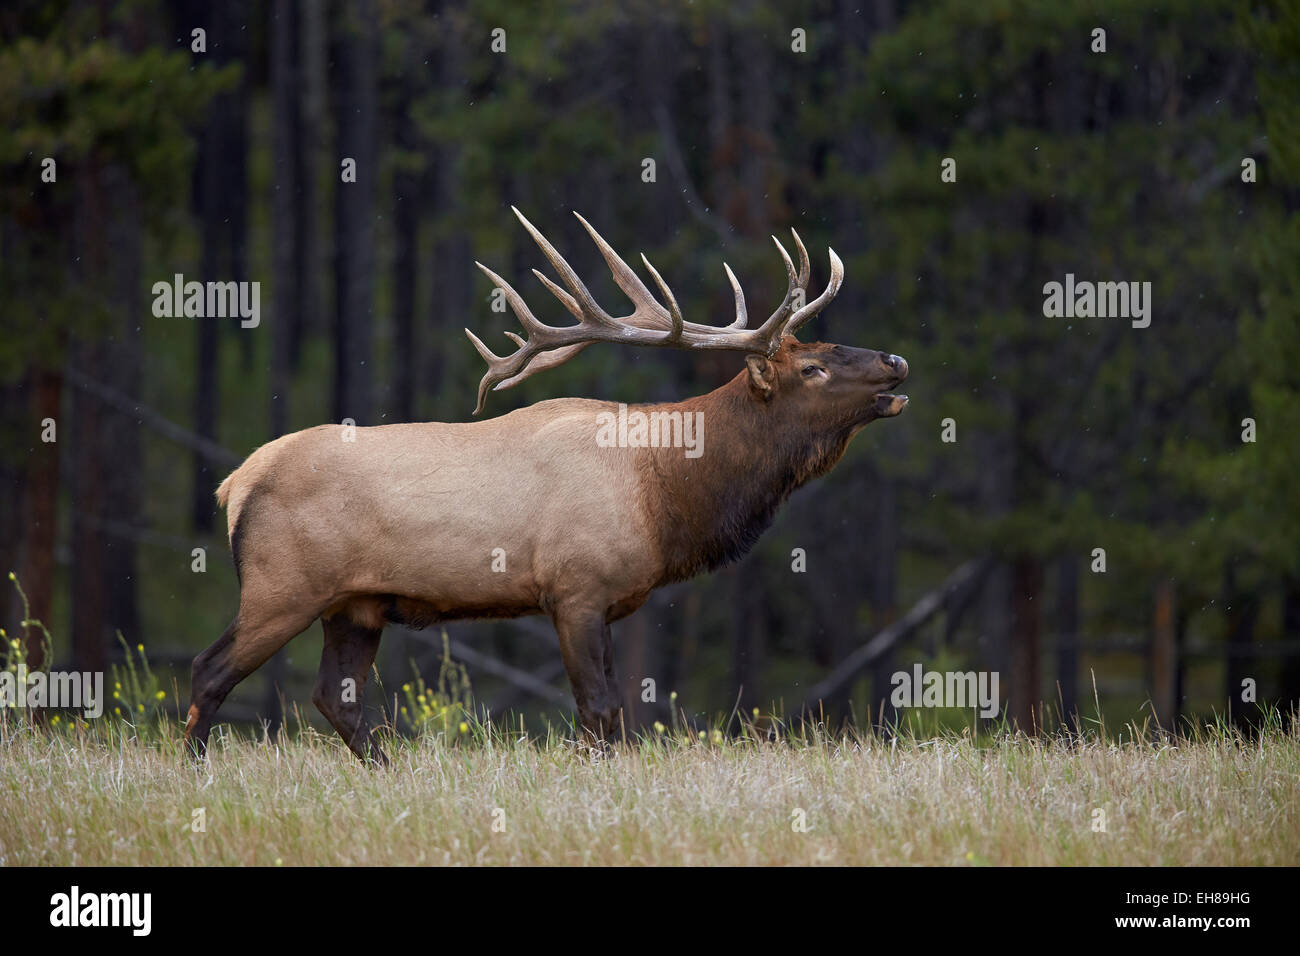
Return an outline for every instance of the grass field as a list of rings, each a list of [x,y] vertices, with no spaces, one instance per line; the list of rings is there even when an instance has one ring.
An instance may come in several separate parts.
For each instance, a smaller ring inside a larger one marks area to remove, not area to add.
[[[366,769],[336,740],[305,729],[272,743],[231,734],[215,735],[209,765],[191,765],[170,725],[137,737],[126,731],[42,731],[0,725],[0,865],[254,864],[258,865],[523,864],[943,864],[1192,865],[1293,864],[1300,860],[1300,737],[1275,727],[1251,739],[1220,728],[1203,731],[1186,740],[1064,740],[1005,735],[977,743],[962,735],[928,739],[829,739],[822,733],[771,740],[652,736],[597,757],[554,735],[540,740],[479,727],[451,742],[437,735],[389,741],[391,769]],[[204,830],[195,833],[195,811],[201,808]]]

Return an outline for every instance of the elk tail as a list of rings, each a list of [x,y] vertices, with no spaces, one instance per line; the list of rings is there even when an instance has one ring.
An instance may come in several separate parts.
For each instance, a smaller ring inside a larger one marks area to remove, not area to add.
[[[218,505],[222,508],[226,508],[229,498],[234,478],[237,470],[233,472],[222,481],[216,491],[216,497]]]

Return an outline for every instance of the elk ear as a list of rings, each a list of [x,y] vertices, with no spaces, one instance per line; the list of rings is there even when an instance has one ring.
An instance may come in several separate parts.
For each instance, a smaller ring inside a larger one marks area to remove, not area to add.
[[[774,364],[762,355],[751,353],[746,356],[751,388],[765,399],[770,398],[773,393],[776,375]]]

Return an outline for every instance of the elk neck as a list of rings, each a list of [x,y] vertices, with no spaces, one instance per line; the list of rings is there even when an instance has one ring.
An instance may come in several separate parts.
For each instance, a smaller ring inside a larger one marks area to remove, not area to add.
[[[660,584],[686,579],[732,562],[746,554],[772,522],[779,508],[798,487],[828,471],[844,453],[853,430],[838,422],[810,428],[807,421],[794,418],[795,406],[778,395],[764,403],[751,396],[747,372],[743,372],[727,384],[707,394],[681,402],[642,408],[703,415],[705,443],[700,458],[687,459],[680,449],[642,448],[637,465],[642,501],[658,537],[664,567]]]

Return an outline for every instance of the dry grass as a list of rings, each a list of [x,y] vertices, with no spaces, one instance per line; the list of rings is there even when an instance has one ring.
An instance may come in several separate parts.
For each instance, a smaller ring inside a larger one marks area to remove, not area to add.
[[[285,865],[496,864],[945,864],[1188,865],[1293,864],[1300,856],[1300,739],[1275,727],[1254,740],[1216,729],[1179,742],[1038,740],[1006,736],[977,744],[964,737],[901,741],[812,739],[708,742],[660,736],[596,759],[555,738],[539,741],[479,730],[455,745],[436,737],[390,743],[394,766],[385,772],[365,769],[334,740],[307,730],[275,745],[227,735],[215,743],[208,768],[190,766],[170,729],[142,741],[117,731],[90,736],[0,729],[0,865],[281,864]],[[205,808],[206,832],[191,831],[192,811]],[[1094,832],[1094,809],[1106,812],[1106,832]],[[794,830],[796,807],[806,812],[807,832]],[[493,831],[495,809],[504,810],[504,832]]]

